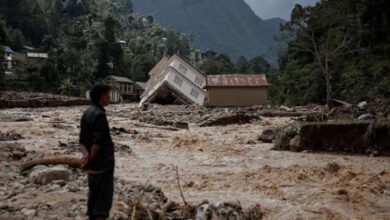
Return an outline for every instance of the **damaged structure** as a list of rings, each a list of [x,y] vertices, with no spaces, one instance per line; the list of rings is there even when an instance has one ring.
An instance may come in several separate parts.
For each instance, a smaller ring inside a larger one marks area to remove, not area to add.
[[[196,104],[203,106],[205,102],[206,92],[204,89],[206,85],[206,75],[196,68],[183,58],[178,55],[174,55],[170,57],[165,57],[149,72],[150,78],[145,87],[145,92],[141,95],[140,107],[146,102],[153,102],[161,104]]]
[[[231,74],[229,75],[211,75],[207,77],[207,91],[208,105],[211,107],[248,107],[256,105],[267,105],[268,83],[265,74]]]

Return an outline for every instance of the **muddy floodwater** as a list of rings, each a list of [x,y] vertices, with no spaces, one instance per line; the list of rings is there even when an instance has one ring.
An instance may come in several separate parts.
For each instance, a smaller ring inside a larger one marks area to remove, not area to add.
[[[189,123],[189,129],[168,129],[164,126],[158,126],[139,121],[136,116],[138,111],[135,104],[109,106],[107,113],[111,127],[121,128],[132,132],[112,134],[115,143],[130,146],[132,154],[116,153],[116,177],[143,184],[148,183],[160,187],[167,197],[181,202],[180,192],[176,183],[175,165],[179,167],[179,174],[185,199],[190,203],[197,204],[205,200],[213,202],[239,201],[245,207],[260,203],[265,219],[390,219],[390,157],[375,157],[341,154],[303,152],[299,153],[272,150],[273,144],[258,142],[258,137],[264,129],[271,127],[282,127],[294,122],[294,118],[270,118],[264,117],[253,123],[241,125],[236,124],[214,127],[200,127],[194,123]],[[0,144],[15,143],[28,149],[45,154],[68,154],[81,155],[77,152],[69,152],[65,147],[59,147],[59,143],[78,142],[79,121],[85,106],[79,107],[46,108],[34,109],[10,109],[0,110],[0,133],[14,132],[22,135],[24,139],[0,142]],[[81,193],[62,193],[62,198],[75,197],[86,197],[86,191]],[[54,201],[58,200],[58,195],[51,193],[41,198]],[[4,198],[8,200],[21,200],[22,196]],[[27,196],[29,191],[20,192]],[[4,184],[1,189],[7,190]],[[172,113],[172,120],[176,117]],[[157,108],[150,111],[159,111]],[[21,201],[18,205],[24,205]]]

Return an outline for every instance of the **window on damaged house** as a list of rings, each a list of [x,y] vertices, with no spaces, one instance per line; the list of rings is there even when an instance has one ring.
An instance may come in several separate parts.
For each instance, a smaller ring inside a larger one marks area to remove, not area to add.
[[[177,76],[175,76],[174,81],[177,85],[182,86],[183,80]]]
[[[198,77],[196,77],[195,82],[195,83],[201,87],[203,86],[204,81]]]
[[[179,72],[183,74],[186,74],[187,70],[187,69],[184,65],[180,64],[179,67]]]
[[[199,92],[193,89],[191,89],[191,94],[190,92],[191,96],[192,96],[197,99],[199,95]]]

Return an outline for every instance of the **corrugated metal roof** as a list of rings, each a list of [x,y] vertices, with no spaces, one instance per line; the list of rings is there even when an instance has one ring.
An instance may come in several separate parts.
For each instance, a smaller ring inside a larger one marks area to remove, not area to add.
[[[227,75],[211,75],[207,76],[207,87],[260,87],[267,86],[269,85],[266,78],[265,74],[250,74],[252,75],[244,74],[231,74]]]
[[[115,80],[116,81],[120,82],[133,83],[133,81],[126,77],[111,75],[106,78],[111,78]]]

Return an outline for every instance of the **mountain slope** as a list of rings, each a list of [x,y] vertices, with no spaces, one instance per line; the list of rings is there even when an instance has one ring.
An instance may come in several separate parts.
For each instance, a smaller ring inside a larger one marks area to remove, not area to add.
[[[185,33],[193,34],[194,42],[195,46],[202,49],[212,49],[226,53],[235,58],[244,55],[249,58],[259,55],[264,56],[268,61],[276,61],[277,42],[274,41],[274,36],[278,35],[279,31],[279,23],[284,21],[280,19],[264,20],[259,18],[243,0],[163,0],[133,0],[134,10],[150,15],[156,18],[162,25],[170,27]]]

